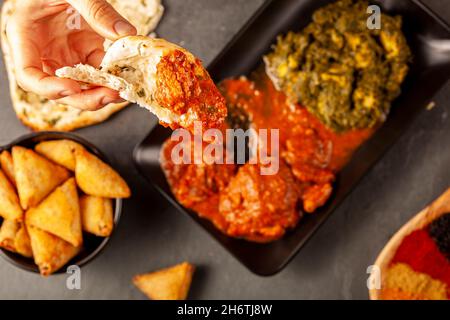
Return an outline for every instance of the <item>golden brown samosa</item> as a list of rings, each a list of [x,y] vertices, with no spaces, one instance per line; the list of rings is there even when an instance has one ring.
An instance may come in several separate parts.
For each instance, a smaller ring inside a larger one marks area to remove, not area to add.
[[[146,295],[151,299],[156,300],[185,300],[187,297],[195,268],[194,266],[187,262],[184,262],[175,266],[146,274],[138,275],[133,278],[133,283]]]
[[[75,149],[76,163],[76,167],[75,171],[76,181],[81,190],[88,195],[107,198],[128,198],[131,194],[128,184],[123,180],[121,176],[108,165],[95,156],[83,149]]]
[[[14,187],[3,172],[4,171],[0,170],[0,216],[8,220],[14,220],[21,221],[23,217],[23,212],[19,202],[19,199],[17,195]]]
[[[10,251],[15,252],[15,240],[18,230],[20,229],[21,223],[13,220],[3,220],[3,221],[0,228],[0,247],[2,247]]]
[[[1,226],[0,231],[0,246],[10,251],[21,254],[23,256],[31,258],[32,257],[32,253],[30,241],[24,224],[23,223],[11,220],[4,220]]]
[[[80,206],[82,225],[84,231],[88,232],[101,237],[108,237],[112,232],[114,223],[113,218],[113,207],[111,199],[98,197],[88,195],[84,195],[80,197]]]
[[[14,170],[17,188],[21,206],[25,210],[36,205],[55,189],[56,187],[69,178],[69,171],[61,166],[55,164],[31,150],[16,145],[12,150],[12,156],[14,164]]]
[[[26,226],[30,237],[32,250],[35,262],[38,266],[41,274],[45,276],[50,275],[65,265],[74,257],[78,254],[82,247],[74,247],[69,243],[47,232],[32,226]]]
[[[15,187],[16,185],[14,174],[14,169],[13,160],[11,154],[7,149],[0,154],[0,160],[1,168],[10,181]]]
[[[72,171],[76,170],[75,169],[75,159],[74,150],[78,148],[84,148],[76,142],[71,140],[64,139],[62,140],[57,140],[45,141],[41,142],[35,146],[35,151],[56,163]]]
[[[31,258],[33,256],[30,239],[27,231],[26,228],[25,224],[21,224],[21,226],[17,232],[15,237],[14,242],[15,251],[23,256]]]
[[[45,199],[36,207],[29,209],[26,213],[26,221],[27,225],[32,225],[50,233],[64,240],[76,247],[82,245],[82,237],[81,218],[76,184],[74,178],[70,178],[61,186],[57,188]]]

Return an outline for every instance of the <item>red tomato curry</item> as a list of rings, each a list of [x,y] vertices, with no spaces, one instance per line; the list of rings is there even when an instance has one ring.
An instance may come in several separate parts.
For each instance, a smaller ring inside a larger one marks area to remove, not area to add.
[[[302,106],[289,104],[284,94],[276,90],[264,72],[257,72],[249,78],[229,79],[222,82],[219,88],[226,100],[228,109],[238,109],[253,129],[279,129],[279,140],[280,160],[278,173],[271,175],[261,175],[259,168],[262,164],[247,164],[242,165],[228,164],[174,164],[170,157],[172,149],[178,142],[168,141],[164,144],[161,156],[161,164],[174,194],[180,203],[196,212],[202,217],[208,219],[219,229],[227,235],[252,241],[265,242],[273,241],[283,236],[287,230],[296,226],[304,212],[310,214],[326,203],[332,193],[335,175],[348,161],[356,149],[373,133],[374,129],[353,130],[342,133],[336,133],[324,125]]]

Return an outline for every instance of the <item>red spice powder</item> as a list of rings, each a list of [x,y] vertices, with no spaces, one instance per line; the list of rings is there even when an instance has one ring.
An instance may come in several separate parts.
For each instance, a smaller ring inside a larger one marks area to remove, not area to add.
[[[414,271],[425,273],[429,275],[433,278],[444,282],[450,287],[450,264],[443,254],[439,250],[437,246],[426,230],[416,230],[404,238],[395,255],[391,263],[395,263],[399,262],[409,264]]]

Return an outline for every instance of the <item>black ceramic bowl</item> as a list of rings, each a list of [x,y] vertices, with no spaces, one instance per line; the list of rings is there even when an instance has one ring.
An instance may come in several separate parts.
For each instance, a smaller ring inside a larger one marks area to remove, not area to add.
[[[0,146],[0,153],[4,150],[8,150],[17,145],[29,148],[33,148],[38,143],[43,141],[65,139],[72,140],[84,146],[88,151],[97,156],[105,162],[109,164],[108,160],[102,152],[95,146],[83,139],[71,133],[51,132],[38,132],[25,135],[18,138],[9,144],[4,146]],[[81,252],[70,261],[66,265],[76,265],[80,267],[91,261],[101,253],[111,237],[98,237],[87,233],[83,233],[83,248]],[[34,263],[33,259],[27,258],[4,249],[0,247],[0,254],[5,260],[21,269],[32,272],[39,273],[39,269]],[[122,203],[122,199],[114,199],[113,203],[114,223],[116,228],[121,215]],[[67,269],[63,267],[54,273],[64,273]],[[3,219],[0,218],[1,224]]]

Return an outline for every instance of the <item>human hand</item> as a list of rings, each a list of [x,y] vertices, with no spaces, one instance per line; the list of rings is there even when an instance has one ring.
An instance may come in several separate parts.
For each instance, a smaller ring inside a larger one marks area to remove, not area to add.
[[[121,101],[116,91],[103,87],[99,87],[83,90],[78,82],[68,79],[62,79],[54,76],[55,70],[64,66],[72,66],[79,63],[89,64],[95,67],[99,66],[104,55],[103,43],[105,39],[115,40],[124,36],[136,34],[136,29],[104,0],[21,0],[16,2],[16,9],[7,22],[6,30],[16,71],[17,82],[24,90],[36,93],[49,99],[84,110],[96,110],[109,103]],[[77,28],[70,27],[69,19],[73,18],[74,10],[70,11],[70,5],[81,14]]]

